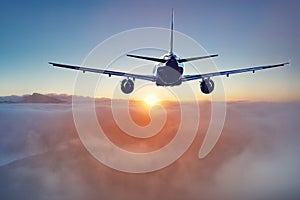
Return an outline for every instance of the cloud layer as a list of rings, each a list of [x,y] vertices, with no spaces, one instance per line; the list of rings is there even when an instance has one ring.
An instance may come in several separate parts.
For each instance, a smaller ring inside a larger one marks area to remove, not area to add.
[[[29,199],[299,199],[300,176],[298,172],[300,168],[299,154],[300,150],[299,142],[300,116],[299,112],[300,104],[295,103],[228,103],[226,122],[220,139],[211,153],[203,159],[198,160],[198,152],[203,140],[210,119],[209,104],[201,104],[201,118],[198,133],[191,147],[181,158],[171,165],[161,170],[152,173],[140,174],[129,174],[113,170],[100,163],[91,156],[81,143],[77,134],[72,115],[71,105],[19,104],[0,104],[0,199],[20,199],[25,197]],[[117,141],[117,137],[115,124],[105,116],[109,115],[109,102],[104,102],[104,104],[97,107],[98,119],[108,127],[111,132],[111,137]],[[159,148],[164,142],[155,143],[153,137],[149,143],[137,140],[133,142],[123,137],[122,146],[128,145],[128,149],[132,149],[135,143],[137,148],[142,147],[148,149]],[[167,121],[168,126],[163,129],[171,132],[177,126]],[[172,107],[172,112],[176,112],[176,108]],[[162,136],[156,138],[162,141]]]

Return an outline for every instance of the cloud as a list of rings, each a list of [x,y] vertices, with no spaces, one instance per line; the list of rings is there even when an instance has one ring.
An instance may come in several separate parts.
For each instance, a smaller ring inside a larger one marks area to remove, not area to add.
[[[31,104],[0,105],[0,165],[0,199],[20,199],[26,197],[32,199],[299,199],[300,176],[298,172],[300,168],[299,154],[300,150],[299,144],[300,138],[299,132],[300,124],[299,103],[245,103],[229,103],[227,107],[227,115],[223,132],[217,144],[211,153],[203,159],[199,160],[197,156],[210,119],[209,104],[201,104],[201,121],[198,133],[193,144],[181,158],[171,165],[161,170],[155,172],[142,174],[129,174],[116,171],[109,168],[100,163],[91,156],[79,140],[73,120],[71,106],[70,104],[59,105]],[[118,129],[113,128],[114,124],[108,117],[109,103],[105,101],[104,105],[97,107],[100,114],[106,116],[97,118],[104,121],[112,133]],[[139,148],[145,144],[152,148],[158,148],[153,139],[141,145],[137,139],[134,143],[127,138],[122,145],[130,144],[132,149],[135,144]],[[169,128],[174,129],[175,125],[167,121]],[[174,114],[174,106],[171,110]]]

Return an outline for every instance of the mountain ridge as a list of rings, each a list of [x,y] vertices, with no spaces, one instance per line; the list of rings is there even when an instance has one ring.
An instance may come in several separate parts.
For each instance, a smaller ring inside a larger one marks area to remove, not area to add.
[[[66,102],[58,98],[50,96],[37,93],[34,93],[30,95],[26,95],[20,96],[15,95],[0,97],[0,103],[64,103]]]

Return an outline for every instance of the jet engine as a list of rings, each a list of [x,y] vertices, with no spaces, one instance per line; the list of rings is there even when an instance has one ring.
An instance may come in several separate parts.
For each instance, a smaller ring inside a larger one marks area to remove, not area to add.
[[[201,83],[200,81],[200,87],[201,91],[205,94],[210,94],[214,89],[214,82],[212,80],[208,79],[204,79],[204,81],[203,79]]]
[[[128,94],[132,92],[134,88],[134,84],[133,80],[129,79],[124,79],[121,83],[121,89],[123,93]]]

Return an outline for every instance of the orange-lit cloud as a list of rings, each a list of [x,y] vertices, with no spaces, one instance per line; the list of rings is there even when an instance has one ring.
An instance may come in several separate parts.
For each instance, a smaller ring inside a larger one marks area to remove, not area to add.
[[[299,189],[299,171],[300,163],[298,158],[299,152],[299,103],[228,103],[227,108],[227,115],[225,125],[220,139],[214,149],[206,158],[199,160],[197,154],[210,120],[210,106],[207,102],[201,105],[201,116],[198,134],[189,150],[178,160],[170,166],[156,172],[143,174],[129,174],[116,171],[101,164],[88,153],[79,140],[73,120],[71,106],[67,104],[55,105],[0,104],[0,131],[2,139],[0,143],[0,174],[1,198],[8,199],[19,199],[25,196],[35,199],[43,199],[45,194],[52,199],[155,199],[200,199],[296,199],[300,196]],[[172,129],[176,127],[177,113],[175,104],[164,105],[170,112],[170,118],[161,134],[145,140],[127,137],[117,128],[112,120],[108,101],[101,104],[97,113],[99,121],[107,128],[107,136],[123,148],[130,150],[153,150],[167,143],[172,137]],[[147,113],[137,109],[138,103],[132,103],[131,114],[137,123],[143,124],[147,122]],[[138,115],[146,118],[140,121]]]

